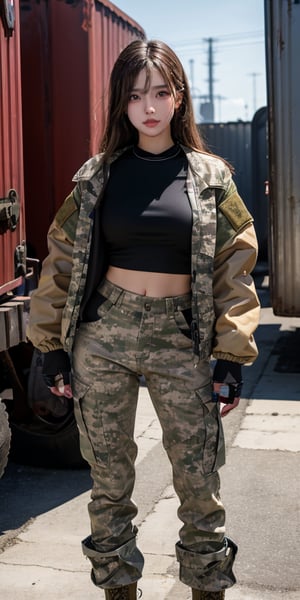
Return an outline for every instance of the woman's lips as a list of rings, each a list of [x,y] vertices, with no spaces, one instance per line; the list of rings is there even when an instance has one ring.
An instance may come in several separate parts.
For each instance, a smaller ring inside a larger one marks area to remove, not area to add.
[[[143,124],[148,127],[155,127],[159,122],[158,120],[150,119],[145,121],[144,120]]]

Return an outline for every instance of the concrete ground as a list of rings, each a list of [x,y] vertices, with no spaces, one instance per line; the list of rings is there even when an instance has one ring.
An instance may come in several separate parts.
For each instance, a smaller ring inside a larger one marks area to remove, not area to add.
[[[263,305],[261,323],[256,336],[260,350],[260,357],[252,367],[245,369],[243,395],[240,406],[223,419],[227,441],[227,465],[221,469],[222,497],[227,509],[227,532],[240,545],[236,563],[237,585],[226,592],[226,600],[300,600],[299,539],[300,530],[299,507],[300,487],[299,478],[300,456],[300,375],[294,371],[293,357],[299,348],[290,351],[299,333],[300,319],[286,319],[274,316],[268,304],[267,290],[261,289]],[[7,600],[67,600],[103,599],[105,595],[89,581],[89,562],[81,555],[80,541],[90,532],[86,507],[90,492],[90,479],[87,471],[60,471],[31,468],[10,463],[0,485],[2,537],[0,543],[0,598]],[[145,600],[187,600],[191,598],[189,589],[178,581],[178,566],[173,552],[180,525],[176,514],[178,503],[171,484],[171,471],[161,444],[161,431],[146,389],[141,386],[136,431],[139,449],[135,497],[139,510],[136,522],[139,528],[138,543],[145,556],[144,576],[140,583]]]

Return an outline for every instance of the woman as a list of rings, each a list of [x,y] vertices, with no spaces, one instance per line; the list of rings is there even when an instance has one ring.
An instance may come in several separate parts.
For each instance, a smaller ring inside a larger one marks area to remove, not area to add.
[[[91,535],[82,542],[83,552],[92,562],[92,581],[105,591],[106,600],[136,599],[137,580],[142,576],[143,558],[136,545],[137,528],[131,524],[138,511],[131,499],[134,484],[136,449],[133,434],[140,375],[144,376],[163,431],[163,443],[172,465],[174,486],[180,501],[179,516],[183,523],[176,548],[182,582],[191,587],[194,600],[218,600],[224,598],[224,590],[236,582],[231,568],[238,547],[224,533],[225,512],[220,499],[218,468],[225,462],[219,399],[224,403],[223,414],[239,403],[242,381],[241,366],[255,361],[257,350],[253,337],[259,315],[259,304],[250,273],[256,262],[257,245],[252,219],[236,190],[228,164],[206,151],[194,121],[188,83],[180,61],[171,49],[161,41],[133,41],[121,53],[111,73],[107,122],[100,153],[83,165],[74,178],[76,186],[57,214],[49,231],[49,254],[44,262],[39,287],[32,297],[29,336],[35,346],[44,353],[44,375],[52,393],[73,398],[83,455],[91,466],[93,485],[90,505]],[[210,357],[217,359],[212,378],[210,370]],[[68,377],[72,369],[72,388]]]

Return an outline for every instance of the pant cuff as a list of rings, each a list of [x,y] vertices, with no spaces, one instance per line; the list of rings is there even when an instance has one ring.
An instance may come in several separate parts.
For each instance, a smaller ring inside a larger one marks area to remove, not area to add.
[[[95,585],[104,589],[121,586],[128,585],[135,582],[141,577],[144,564],[144,560],[143,556],[136,545],[135,536],[119,547],[111,551],[105,552],[98,551],[94,545],[90,535],[82,542],[83,554],[90,560],[92,567],[91,579]]]
[[[225,536],[223,548],[215,552],[202,553],[189,550],[183,546],[178,542],[176,545],[176,553],[177,559],[180,564],[180,572],[179,576],[181,581],[192,588],[207,591],[219,591],[231,587],[236,583],[236,579],[233,573],[232,568],[237,550],[237,545],[229,538]]]

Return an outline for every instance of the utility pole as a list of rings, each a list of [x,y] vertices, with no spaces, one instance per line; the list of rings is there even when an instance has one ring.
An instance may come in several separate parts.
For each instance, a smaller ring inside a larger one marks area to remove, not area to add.
[[[204,40],[208,42],[208,59],[207,63],[208,67],[208,94],[201,94],[194,86],[194,59],[189,60],[190,71],[191,93],[193,99],[200,99],[200,115],[203,122],[214,122],[215,110],[214,104],[216,99],[214,95],[214,81],[213,70],[214,66],[213,53],[214,53],[213,46],[214,38],[208,38]],[[224,98],[220,96],[218,99],[220,100]]]
[[[190,59],[189,61],[190,69],[190,86],[193,90],[194,86],[194,59]]]
[[[260,73],[252,72],[254,73],[250,73],[249,76],[252,77],[252,85],[253,103],[253,114],[255,114],[256,110],[256,80]]]
[[[205,122],[214,122],[214,90],[213,88],[214,84],[213,69],[214,65],[213,56],[213,46],[214,38],[208,38],[204,40],[208,42],[208,92],[207,101],[202,104],[201,109],[201,113]]]
[[[213,84],[214,81],[213,76],[213,64],[214,66],[213,59],[213,39],[208,37],[208,74],[209,92],[208,97],[209,95],[209,101],[213,107],[212,110],[214,110],[214,106],[213,108],[214,103]]]

